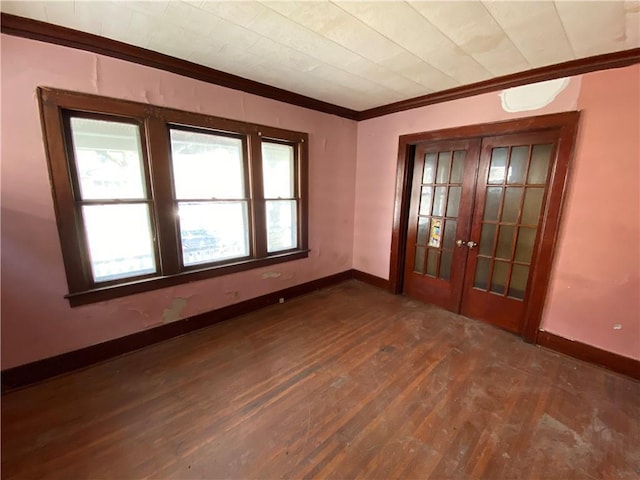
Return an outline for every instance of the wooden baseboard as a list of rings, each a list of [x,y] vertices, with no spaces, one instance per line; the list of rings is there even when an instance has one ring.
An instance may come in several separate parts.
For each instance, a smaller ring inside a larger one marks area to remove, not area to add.
[[[1,387],[3,393],[107,360],[162,341],[167,340],[264,307],[278,303],[280,298],[289,299],[354,278],[352,269],[343,272],[281,290],[181,320],[80,349],[4,370],[1,373]]]
[[[367,283],[376,287],[388,290],[390,289],[390,284],[389,280],[381,278],[365,272],[359,270],[351,270],[352,274],[352,278]]]
[[[390,284],[388,280],[357,270],[348,270],[343,272],[244,301],[181,320],[80,349],[4,370],[1,373],[3,393],[101,362],[214,324],[277,303],[280,298],[288,299],[303,295],[353,278],[382,289],[390,289]],[[640,361],[602,350],[582,343],[569,340],[541,330],[538,335],[537,344],[566,355],[601,366],[636,379],[640,379]]]
[[[553,334],[545,331],[540,331],[537,340],[537,344],[568,356],[594,364],[599,365],[618,373],[640,380],[640,361],[600,349],[577,341],[573,341]]]

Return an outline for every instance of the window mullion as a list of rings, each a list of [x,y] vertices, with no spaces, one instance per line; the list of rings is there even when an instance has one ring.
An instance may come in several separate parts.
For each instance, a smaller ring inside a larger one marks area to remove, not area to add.
[[[251,203],[252,219],[252,236],[254,252],[254,257],[261,258],[267,256],[266,210],[266,204],[264,196],[264,191],[262,167],[262,144],[261,133],[258,131],[253,131],[249,137],[249,162]]]
[[[150,159],[150,171],[154,204],[154,214],[156,222],[156,246],[159,250],[161,263],[161,274],[165,276],[180,273],[179,242],[177,228],[177,206],[174,200],[172,183],[171,164],[168,129],[164,120],[155,116],[148,116],[145,123],[147,135],[147,149]]]

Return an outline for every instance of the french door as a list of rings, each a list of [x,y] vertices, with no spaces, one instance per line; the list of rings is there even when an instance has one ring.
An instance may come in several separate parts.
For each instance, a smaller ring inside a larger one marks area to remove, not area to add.
[[[556,190],[565,184],[553,176],[561,136],[557,130],[535,132],[416,144],[407,229],[404,272],[404,292],[408,295],[470,317],[483,320],[516,333],[522,333],[536,275],[536,266],[541,262],[550,262],[551,249],[540,248],[542,243],[554,238],[555,231],[550,232],[546,214],[556,218],[559,210],[559,200],[549,209],[550,200],[561,197]]]
[[[469,236],[476,179],[477,161],[480,150],[480,139],[458,140],[417,145],[414,164],[407,238],[408,247],[406,256],[404,290],[406,294],[453,311],[459,310],[467,260],[466,240]]]

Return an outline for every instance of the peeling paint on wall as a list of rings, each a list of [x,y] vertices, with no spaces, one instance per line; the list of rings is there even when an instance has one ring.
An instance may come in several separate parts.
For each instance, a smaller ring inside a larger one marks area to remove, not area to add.
[[[244,95],[239,98],[240,102],[241,118],[245,122],[247,117],[246,112],[246,108],[244,99]]]
[[[93,60],[92,81],[92,85],[95,91],[98,92],[99,90],[98,81],[99,83],[99,57],[96,55],[94,55]]]
[[[279,272],[269,271],[261,273],[261,278],[264,279],[273,278],[277,278],[281,277],[282,274]]]
[[[169,308],[165,308],[163,312],[163,319],[164,323],[168,323],[176,321],[182,318],[181,317],[180,314],[187,304],[187,298],[178,297],[173,300],[172,304]]]
[[[227,290],[226,292],[225,290],[225,295],[231,297],[236,300],[239,298],[239,291],[235,290]]]
[[[507,112],[519,112],[524,111],[537,110],[551,104],[558,94],[562,92],[570,83],[570,78],[561,78],[512,88],[504,90],[499,94],[502,102],[502,108]]]

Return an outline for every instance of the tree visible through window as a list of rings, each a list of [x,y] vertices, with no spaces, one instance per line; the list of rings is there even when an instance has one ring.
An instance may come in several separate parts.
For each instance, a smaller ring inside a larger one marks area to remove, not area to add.
[[[61,243],[72,305],[86,303],[307,256],[306,134],[119,100],[51,89],[39,89],[41,108]]]

